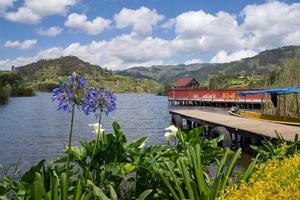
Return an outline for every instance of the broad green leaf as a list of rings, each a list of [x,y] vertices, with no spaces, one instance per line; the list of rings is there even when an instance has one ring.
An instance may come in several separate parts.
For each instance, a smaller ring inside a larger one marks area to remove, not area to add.
[[[38,171],[39,173],[42,168],[46,160],[44,159],[42,160],[36,165],[31,167],[29,171],[28,171],[22,176],[20,180],[23,182],[25,182],[29,184],[33,183],[34,179],[35,181],[35,176]]]
[[[116,193],[114,189],[110,184],[109,187],[111,200],[118,200],[117,194]]]
[[[149,189],[145,191],[141,194],[139,196],[137,199],[138,200],[144,200],[151,194],[153,190],[151,189]]]

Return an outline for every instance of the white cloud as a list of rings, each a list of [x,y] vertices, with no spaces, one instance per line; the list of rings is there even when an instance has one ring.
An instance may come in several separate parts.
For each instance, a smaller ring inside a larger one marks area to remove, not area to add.
[[[15,22],[19,22],[29,24],[35,24],[39,22],[40,22],[41,18],[40,16],[32,12],[32,10],[28,8],[24,7],[20,7],[16,12],[7,12],[4,16],[7,20]]]
[[[50,0],[46,1],[38,0],[25,0],[24,4],[15,11],[6,12],[2,14],[4,18],[10,21],[23,23],[30,24],[35,24],[40,22],[43,17],[51,15],[64,14],[69,6],[72,6],[76,4],[76,0]],[[12,3],[8,5],[11,7]],[[7,1],[9,0],[4,0]]]
[[[162,15],[158,14],[156,10],[150,10],[149,8],[143,7],[138,8],[140,9],[135,10],[124,8],[117,14],[114,17],[116,23],[116,27],[121,29],[124,28],[131,26],[133,27],[133,33],[137,34],[139,36],[148,36],[152,34],[153,28],[165,17]]]
[[[24,50],[26,49],[30,49],[36,45],[37,44],[37,40],[33,40],[17,41],[11,41],[9,40],[5,42],[4,46],[8,48],[15,48]]]
[[[242,50],[235,52],[234,52],[230,54],[223,50],[221,50],[212,58],[210,62],[213,63],[224,63],[234,61],[241,60],[243,58],[251,57],[257,54],[257,52],[250,50]]]
[[[36,59],[35,58],[27,57],[19,57],[15,59],[10,59],[0,60],[0,70],[7,70],[11,69],[12,66],[22,66],[28,64],[29,64],[36,61]]]
[[[300,30],[292,33],[289,33],[288,35],[284,37],[283,41],[284,45],[300,45]]]
[[[296,32],[300,31],[300,3],[287,4],[287,3],[276,1],[272,1],[263,4],[257,5],[249,5],[244,8],[242,12],[242,16],[244,17],[244,21],[241,27],[243,30],[245,36],[247,36],[246,45],[251,48],[259,48],[263,49],[277,47],[287,43],[290,40],[286,37],[296,37],[292,35]],[[289,44],[293,44],[291,39]]]
[[[242,35],[239,29],[239,26],[235,16],[225,12],[219,12],[215,15],[209,14],[201,10],[199,11],[191,11],[180,14],[176,18],[175,31],[177,35],[176,39],[174,41],[174,45],[180,49],[184,49],[186,51],[213,52],[220,49],[232,50],[239,49],[241,45],[241,37]]]
[[[25,0],[25,7],[26,7],[32,10],[32,11],[40,16],[47,16],[51,15],[64,14],[66,10],[69,6],[71,6],[75,5],[77,1],[75,0],[43,0],[45,1],[39,0]]]
[[[122,35],[114,38],[108,41],[104,40],[102,41],[93,41],[89,44],[83,45],[79,43],[71,43],[67,48],[56,47],[48,49],[41,51],[34,57],[31,59],[34,60],[56,58],[62,56],[73,55],[78,57],[83,60],[87,61],[91,63],[101,65],[106,67],[110,69],[123,69],[128,67],[137,66],[150,66],[156,64],[163,64],[163,60],[171,56],[172,54],[170,47],[169,49],[168,41],[158,38],[149,37],[143,40],[138,40],[134,35],[128,34],[130,35]],[[10,67],[12,62],[17,66],[18,66],[14,60],[8,60],[10,61],[5,61],[6,67]]]
[[[5,11],[7,11],[5,10],[12,6],[15,0],[1,0],[0,3],[0,13],[1,13]]]
[[[183,63],[186,65],[199,63],[203,63],[204,62],[200,59],[190,59],[192,60],[188,60]]]
[[[101,17],[97,17],[92,21],[88,21],[87,16],[83,14],[81,14],[73,13],[69,15],[67,21],[65,22],[65,26],[68,27],[76,29],[87,33],[91,35],[95,35],[100,33],[104,31],[104,29],[108,28],[111,22],[108,20]]]
[[[135,10],[124,8],[114,16],[114,21],[117,28],[125,28],[132,27],[132,32],[129,34],[117,36],[108,40],[97,41],[93,41],[87,44],[74,43],[65,48],[59,47],[52,48],[39,52],[35,59],[42,58],[50,58],[68,55],[74,55],[92,63],[106,66],[112,69],[120,69],[132,66],[149,65],[157,63],[166,63],[170,60],[176,60],[177,55],[182,58],[182,56],[189,57],[196,55],[200,58],[202,53],[209,55],[215,55],[210,62],[227,62],[254,55],[261,50],[287,45],[293,45],[300,44],[300,3],[285,3],[277,1],[273,1],[260,4],[248,5],[240,13],[240,21],[235,15],[221,11],[213,14],[205,12],[201,10],[195,11],[188,11],[180,14],[173,19],[166,20],[160,27],[159,24],[164,17],[155,10],[143,7]],[[66,23],[70,27],[92,34],[97,34],[101,32],[110,25],[104,26],[99,21],[106,21],[103,18],[95,19],[89,21],[86,16],[73,13],[69,17]],[[151,35],[155,27],[166,28],[171,28],[175,27],[175,37],[171,39],[156,38]],[[70,19],[72,15],[76,17]],[[39,13],[35,10],[34,14]]]
[[[49,28],[45,30],[46,29],[40,29],[38,32],[38,34],[51,37],[54,37],[58,35],[62,32],[62,29],[59,27],[53,26],[55,27],[49,27]]]

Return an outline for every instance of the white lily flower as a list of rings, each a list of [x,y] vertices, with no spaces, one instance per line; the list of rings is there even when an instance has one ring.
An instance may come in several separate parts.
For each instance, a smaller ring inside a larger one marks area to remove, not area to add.
[[[165,132],[164,136],[166,140],[168,143],[169,144],[172,136],[175,136],[170,132]]]
[[[137,148],[141,148],[140,149],[144,147],[145,146],[145,142],[144,142]]]
[[[99,124],[97,123],[93,124],[88,124],[89,127],[94,128],[94,131],[92,131],[98,135],[98,130]],[[100,132],[101,134],[106,130],[102,128],[102,124],[100,124]]]
[[[178,132],[178,128],[173,125],[170,126],[165,129],[166,131],[170,131],[175,137],[177,132]]]
[[[165,132],[164,136],[165,138],[169,138],[173,136],[174,135],[170,132]]]

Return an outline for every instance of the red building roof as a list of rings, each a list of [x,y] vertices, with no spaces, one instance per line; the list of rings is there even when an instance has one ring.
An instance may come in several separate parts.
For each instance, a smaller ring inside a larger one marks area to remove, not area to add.
[[[194,78],[190,77],[185,77],[180,79],[175,83],[175,87],[184,87],[188,85]]]

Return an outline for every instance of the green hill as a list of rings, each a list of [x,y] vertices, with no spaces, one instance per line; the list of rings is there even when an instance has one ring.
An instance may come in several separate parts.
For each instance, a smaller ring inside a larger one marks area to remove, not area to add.
[[[223,76],[230,76],[235,74],[239,75],[248,76],[254,76],[254,79],[257,79],[266,73],[279,68],[287,61],[295,57],[300,51],[300,46],[287,46],[283,47],[264,51],[251,58],[246,58],[241,60],[228,63],[222,63],[218,64],[210,63],[205,63],[185,65],[184,64],[178,65],[163,65],[153,66],[148,68],[144,67],[135,67],[121,71],[116,72],[119,74],[128,76],[133,77],[140,77],[152,79],[158,81],[162,83],[167,83],[172,84],[178,79],[184,76],[191,76],[195,77],[198,81],[207,81],[209,78],[220,75]]]
[[[143,92],[156,93],[160,89],[161,85],[157,82],[153,80],[142,79],[131,77],[127,77],[122,75],[116,74],[109,70],[101,68],[100,66],[95,65],[85,62],[74,56],[67,56],[56,59],[42,60],[23,66],[15,68],[22,76],[26,84],[31,85],[35,88],[41,90],[49,90],[54,87],[60,82],[66,80],[67,76],[74,72],[78,73],[86,78],[91,86],[98,87],[102,86],[110,89],[115,92]]]

